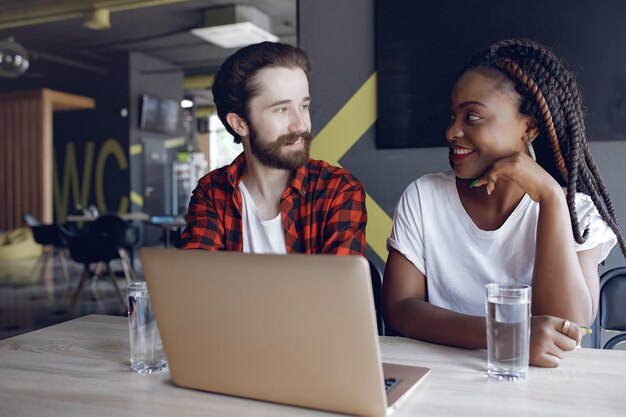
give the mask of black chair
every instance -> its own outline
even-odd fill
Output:
[[[54,254],[58,254],[66,282],[69,282],[69,275],[66,251],[66,246],[61,236],[58,224],[43,224],[32,215],[26,213],[22,216],[24,223],[32,230],[34,241],[43,246],[43,251],[41,256],[36,262],[32,272],[33,276],[41,267],[40,273],[43,274],[49,261],[54,263]]]
[[[71,304],[74,315],[77,315],[80,299],[85,281],[92,275],[91,286],[94,296],[100,302],[96,286],[98,279],[102,276],[105,266],[108,270],[109,276],[118,296],[121,306],[121,311],[126,311],[126,301],[120,290],[117,282],[117,278],[110,267],[110,262],[115,259],[119,259],[120,255],[115,240],[111,235],[95,233],[92,231],[85,233],[74,233],[60,226],[61,236],[66,243],[71,257],[75,262],[83,265],[84,269],[78,284],[72,296]],[[95,264],[93,275],[91,269],[91,264]],[[130,282],[130,276],[126,275],[127,282]]]
[[[135,275],[132,260],[129,251],[131,252],[139,240],[139,235],[136,229],[116,214],[108,213],[99,216],[96,220],[89,225],[89,234],[99,234],[111,236],[115,243],[117,249],[124,273],[128,282],[135,280]]]
[[[609,331],[622,332],[626,332],[626,290],[626,267],[618,267],[604,272],[600,278],[600,293],[597,317],[592,326],[593,332],[593,338],[592,343],[596,349],[601,347],[601,330],[604,329]],[[626,341],[626,333],[622,333],[613,337],[604,344],[603,349],[613,349],[619,344]]]
[[[370,272],[372,285],[373,295],[375,306],[378,334],[379,336],[385,335],[385,328],[382,313],[381,303],[382,289],[382,274],[380,270],[372,261],[368,259],[368,261],[370,268]]]

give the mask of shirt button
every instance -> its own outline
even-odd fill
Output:
[[[304,196],[306,195],[306,191],[305,190],[301,190],[301,195]]]

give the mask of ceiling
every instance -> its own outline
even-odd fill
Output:
[[[34,0],[0,0],[0,40],[12,37],[29,51],[32,70],[39,60],[101,73],[113,56],[121,51],[136,51],[166,61],[183,69],[186,76],[206,75],[214,73],[226,57],[233,53],[236,49],[224,49],[209,43],[191,34],[190,29],[204,26],[204,10],[212,7],[236,4],[231,0]],[[296,0],[248,0],[247,4],[253,5],[270,17],[272,32],[284,42],[296,44]],[[111,28],[103,30],[93,30],[83,27],[85,13],[94,6],[106,5],[109,9]],[[31,24],[26,18],[37,17],[42,23]]]

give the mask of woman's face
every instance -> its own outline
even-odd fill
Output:
[[[519,105],[521,98],[514,90],[512,81],[497,73],[483,70],[468,70],[458,80],[453,88],[451,97],[450,122],[445,134],[450,146],[450,160],[457,177],[471,179],[481,176],[493,162],[518,152],[527,152],[526,141],[532,118],[519,112]]]

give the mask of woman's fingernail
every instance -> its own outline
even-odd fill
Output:
[[[478,178],[474,180],[473,180],[471,184],[470,183],[470,188],[472,188],[477,184],[478,180]]]

